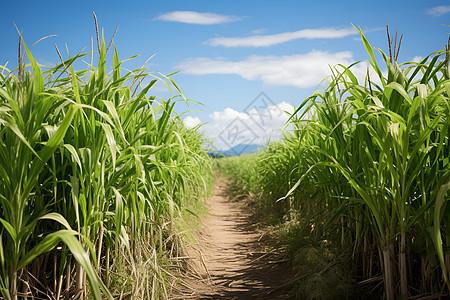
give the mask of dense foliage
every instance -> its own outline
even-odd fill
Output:
[[[98,50],[84,54],[80,53],[43,72],[22,39],[20,44],[26,54],[19,53],[19,68],[11,71],[3,65],[0,80],[0,289],[3,299],[17,299],[22,297],[83,298],[90,295],[97,299],[130,296],[134,299],[157,299],[167,297],[166,282],[171,279],[168,267],[180,264],[181,240],[173,223],[190,204],[205,194],[211,166],[210,160],[203,149],[204,139],[195,129],[187,129],[173,110],[177,101],[186,101],[171,78],[150,73],[144,68],[125,72],[116,50],[112,51],[112,65],[107,68],[107,50],[104,40],[99,43]],[[160,79],[180,95],[164,100],[148,95],[152,87]],[[85,70],[76,71],[74,65],[80,65],[82,60],[90,57]],[[94,65],[93,56],[98,57],[98,64]]]
[[[386,298],[394,300],[394,295],[401,295],[404,300],[414,295],[448,293],[448,273],[450,269],[450,213],[448,204],[450,184],[450,157],[449,133],[450,87],[449,50],[436,51],[419,62],[397,63],[398,49],[391,41],[389,55],[378,49],[384,61],[386,72],[376,59],[374,51],[364,35],[360,32],[365,47],[370,57],[369,63],[373,78],[368,75],[363,80],[353,73],[354,66],[335,66],[327,88],[306,99],[291,117],[290,122],[296,130],[286,133],[283,141],[268,145],[266,149],[248,162],[247,171],[258,175],[250,175],[236,166],[246,166],[241,162],[233,161],[228,163],[228,168],[247,190],[261,195],[262,206],[286,221],[301,216],[308,221],[304,224],[316,239],[333,243],[342,251],[351,250],[356,272],[360,279],[373,279],[364,282],[376,282],[377,274],[383,274]]]

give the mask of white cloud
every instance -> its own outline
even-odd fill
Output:
[[[256,29],[249,32],[252,34],[257,35],[262,34],[268,30],[266,28],[262,28],[260,29]]]
[[[230,120],[238,118],[245,120],[249,119],[249,118],[248,114],[241,112],[239,112],[229,107],[222,111],[215,111],[209,116],[215,121],[221,121],[221,122]]]
[[[247,112],[241,112],[229,107],[221,111],[215,111],[210,116],[211,121],[203,126],[202,129],[219,147],[225,150],[239,144],[266,144],[269,140],[275,140],[283,137],[280,128],[284,128],[286,120],[290,117],[283,111],[294,112],[294,107],[285,101],[277,104],[267,106],[260,110],[253,108]]]
[[[437,17],[438,17],[447,13],[450,12],[450,6],[436,6],[438,7],[434,7],[427,10],[426,13],[432,16]]]
[[[359,34],[354,28],[335,29],[333,28],[323,28],[319,29],[306,29],[293,32],[288,32],[269,35],[256,35],[244,37],[221,37],[213,38],[207,41],[208,44],[214,46],[237,47],[266,47],[298,39],[325,39],[342,38],[351,35]]]
[[[236,74],[247,80],[257,80],[261,81],[268,86],[292,86],[301,88],[316,87],[326,77],[331,74],[330,67],[339,64],[347,66],[354,62],[353,54],[348,51],[332,53],[323,51],[314,50],[309,53],[283,56],[260,56],[254,55],[239,61],[232,61],[221,59],[214,59],[201,57],[188,59],[175,67],[187,74],[199,75],[218,74]],[[365,75],[365,65],[359,64],[351,69]]]
[[[163,14],[155,19],[157,20],[186,23],[190,24],[211,25],[225,23],[233,22],[242,19],[239,17],[235,16],[218,14],[214,13],[203,13],[192,11],[175,11]]]
[[[412,60],[414,62],[421,62],[423,59],[423,57],[421,56],[414,56]]]
[[[200,124],[201,124],[201,120],[198,117],[186,116],[183,120],[184,123],[187,128],[193,128]]]

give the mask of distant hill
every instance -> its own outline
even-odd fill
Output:
[[[256,144],[239,144],[227,150],[216,152],[212,151],[208,152],[208,155],[213,156],[211,157],[217,158],[225,156],[238,156],[244,154],[256,153],[257,152],[259,148],[263,148],[264,146]]]

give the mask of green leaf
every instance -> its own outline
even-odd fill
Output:
[[[81,171],[82,171],[82,166],[81,161],[78,154],[76,150],[72,145],[68,144],[64,144],[63,146],[70,152],[71,156],[71,157],[78,165]]]
[[[12,225],[5,220],[1,218],[0,217],[0,221],[3,225],[6,230],[7,230],[11,237],[14,243],[17,243],[17,233],[15,229],[14,229]]]
[[[107,143],[108,143],[110,149],[113,162],[113,168],[115,168],[116,164],[116,154],[117,150],[116,141],[114,137],[113,133],[110,126],[108,124],[104,123],[100,123],[105,133],[107,139]]]
[[[22,43],[27,53],[27,56],[30,61],[33,71],[33,76],[35,91],[36,96],[40,96],[40,95],[44,90],[44,79],[39,65],[35,60],[28,48],[23,40],[21,36],[22,42]]]
[[[60,214],[55,212],[52,213],[49,213],[39,218],[40,219],[44,219],[53,220],[63,225],[66,229],[71,230],[73,229],[71,227],[65,218]]]
[[[38,177],[39,173],[41,173],[43,168],[55,151],[60,145],[65,135],[67,130],[71,124],[74,117],[78,109],[79,108],[70,107],[70,108],[62,122],[60,124],[55,134],[49,139],[45,145],[39,152],[38,157],[33,160],[33,163],[29,172],[29,176],[30,180],[26,183],[23,194],[26,198],[33,188]]]
[[[394,82],[392,82],[385,86],[385,88],[391,88],[395,90],[411,105],[413,101],[407,92],[404,88],[404,87],[399,84],[400,83]]]

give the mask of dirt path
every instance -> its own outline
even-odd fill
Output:
[[[247,210],[241,207],[239,203],[230,201],[226,194],[226,184],[221,180],[217,180],[214,195],[209,200],[207,204],[210,213],[206,220],[199,240],[198,251],[199,255],[193,260],[197,267],[197,278],[189,278],[182,281],[183,287],[176,299],[293,299],[288,294],[288,289],[290,278],[289,265],[284,261],[280,250],[275,248],[266,241],[263,233],[257,230],[257,226],[253,223]]]

